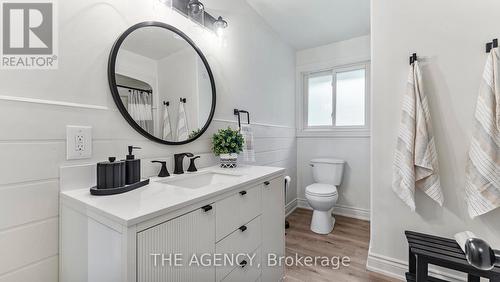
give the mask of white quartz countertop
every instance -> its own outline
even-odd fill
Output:
[[[91,211],[114,221],[125,226],[130,226],[177,210],[250,184],[276,177],[284,172],[283,168],[259,166],[249,166],[243,165],[234,169],[223,169],[217,166],[206,168],[192,174],[175,175],[165,178],[151,178],[150,183],[143,187],[121,194],[106,196],[95,196],[90,194],[89,189],[81,189],[65,191],[61,192],[61,203],[72,207],[83,212]],[[169,181],[178,180],[189,177],[195,174],[211,173],[209,172],[237,175],[234,181],[230,181],[223,183],[218,183],[195,189],[182,188],[157,181]]]

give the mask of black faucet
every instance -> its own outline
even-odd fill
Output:
[[[186,170],[189,172],[196,172],[197,170],[195,163],[195,160],[201,157],[199,156],[195,156],[190,159],[190,164],[188,169]]]
[[[184,173],[183,164],[183,160],[185,156],[189,157],[193,157],[194,155],[191,153],[186,152],[186,153],[175,154],[174,157],[175,166],[174,170],[174,174],[182,174]]]
[[[162,165],[161,168],[160,173],[159,171],[158,177],[169,177],[170,175],[167,168],[166,163],[168,162],[164,161],[159,161],[155,160],[150,162],[155,163],[160,163]]]

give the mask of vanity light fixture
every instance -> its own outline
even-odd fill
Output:
[[[205,25],[205,16],[204,5],[198,0],[189,0],[187,6],[187,14],[189,19],[190,19],[197,24],[199,24],[203,26]]]
[[[198,0],[189,0],[187,7],[188,9],[189,14],[193,16],[198,16],[199,14],[204,12],[204,5]]]
[[[215,30],[216,34],[220,37],[222,37],[224,33],[225,28],[227,28],[228,24],[220,15],[217,20],[213,23]]]
[[[168,6],[173,10],[188,18],[198,25],[202,27],[212,31],[220,38],[222,38],[225,29],[229,23],[220,16],[217,18],[205,11],[205,7],[203,3],[200,2],[200,0],[158,0],[159,2],[164,4]]]

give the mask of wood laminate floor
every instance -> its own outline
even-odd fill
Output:
[[[346,281],[350,282],[359,281],[390,282],[399,280],[366,270],[366,260],[368,252],[370,231],[370,223],[366,221],[339,216],[335,216],[336,220],[334,230],[329,235],[319,235],[312,232],[309,228],[310,220],[312,216],[312,211],[304,209],[296,209],[287,219],[291,226],[286,232],[286,255],[294,257],[297,255],[300,257],[312,256],[310,257],[350,257],[349,267],[341,266],[337,269],[332,268],[336,263],[330,266],[323,266],[319,265],[315,266],[286,266],[286,282],[311,282],[336,281],[341,282]]]

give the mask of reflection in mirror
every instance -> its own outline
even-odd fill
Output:
[[[146,26],[134,30],[126,37],[121,45],[116,57],[115,72],[116,85],[122,104],[137,125],[153,136],[165,141],[180,142],[195,138],[210,119],[213,101],[211,80],[207,68],[196,51],[185,39],[169,29],[157,26]]]
[[[148,83],[120,74],[116,74],[116,78],[117,86],[121,101],[126,108],[133,119],[144,129],[150,134],[154,135],[153,105],[152,87]],[[144,109],[140,106],[144,104]]]

